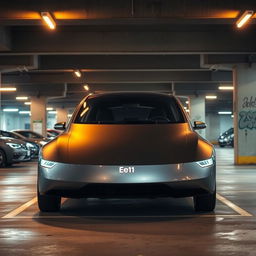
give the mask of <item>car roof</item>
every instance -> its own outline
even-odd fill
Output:
[[[127,96],[131,96],[152,97],[166,99],[172,99],[176,98],[172,95],[162,93],[152,92],[133,92],[130,91],[126,92],[109,92],[93,94],[86,97],[89,99],[100,98],[106,98],[114,96],[118,97]]]

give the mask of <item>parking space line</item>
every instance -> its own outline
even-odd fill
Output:
[[[2,217],[0,217],[4,219],[7,218],[13,218],[15,217],[22,212],[28,208],[32,205],[36,203],[37,201],[37,197],[35,197],[29,201],[25,203],[19,207],[10,212]]]
[[[249,217],[254,216],[248,212],[237,205],[230,201],[226,198],[217,193],[216,195],[217,199],[230,208],[242,216],[246,216]]]
[[[145,216],[141,215],[137,216],[127,215],[129,216],[98,216],[92,215],[94,216],[86,215],[59,215],[53,216],[55,215],[46,216],[48,215],[41,216],[37,215],[33,216],[21,216],[9,217],[7,218],[26,219],[51,219],[58,218],[56,219],[63,218],[107,218],[105,219],[114,218],[121,218],[119,219],[126,218],[191,218],[195,217],[204,218],[212,218],[223,217],[221,218],[228,217],[244,217],[241,215],[236,214],[234,215],[228,215],[222,214],[216,215],[212,214],[204,215],[197,214],[193,215],[191,214],[189,215],[156,215],[150,216],[152,215]]]
[[[190,215],[168,215],[156,216],[158,215],[150,216],[78,216],[66,216],[60,215],[42,216],[38,215],[32,216],[18,216],[18,215],[37,202],[37,197],[34,197],[34,198],[15,209],[2,217],[1,216],[2,219],[15,218],[27,219],[40,218],[76,218],[80,217],[95,218],[99,218],[97,217],[104,218],[176,218],[181,217],[179,218],[194,217],[244,217],[244,216],[248,217],[252,217],[253,215],[248,212],[232,202],[223,196],[217,193],[216,195],[217,199],[230,208],[239,214],[240,215],[228,214],[201,214]],[[65,199],[63,202],[66,201]]]

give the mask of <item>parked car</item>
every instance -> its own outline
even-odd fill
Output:
[[[49,139],[45,137],[40,134],[30,130],[15,130],[11,131],[22,136],[25,137],[28,141],[36,143],[39,147],[40,148],[47,143],[50,139]]]
[[[0,136],[0,167],[4,167],[12,165],[14,163],[26,161],[29,161],[31,158],[30,150],[27,148],[25,143],[19,140],[11,138]]]
[[[119,198],[128,197],[183,197],[194,196],[194,207],[196,211],[211,211],[215,208],[216,194],[216,168],[214,147],[194,131],[198,129],[203,129],[207,126],[203,122],[195,121],[193,128],[187,115],[177,98],[163,94],[151,93],[137,93],[111,93],[91,95],[82,100],[72,117],[68,126],[64,123],[55,124],[55,129],[65,130],[62,134],[43,146],[39,157],[38,176],[38,206],[41,211],[59,211],[61,204],[61,197],[101,197],[115,197]]]
[[[223,133],[221,134],[220,135],[218,139],[219,146],[222,147],[229,146],[234,147],[234,128],[231,128],[229,129]]]
[[[17,133],[6,131],[0,130],[0,135],[4,137],[8,137],[23,141],[24,143],[25,141],[26,147],[30,150],[31,156],[31,158],[36,157],[38,156],[39,150],[40,147],[34,142],[21,135]]]

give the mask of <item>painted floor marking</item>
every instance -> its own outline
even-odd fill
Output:
[[[97,216],[78,216],[80,215],[74,216],[64,216],[60,215],[44,216],[37,215],[33,216],[18,216],[18,215],[37,202],[37,197],[35,197],[2,217],[0,217],[4,219],[13,218],[29,219],[34,218],[76,218],[80,217],[95,218],[174,218],[181,217],[179,218],[194,217],[247,217],[252,217],[253,215],[235,204],[224,197],[217,193],[216,198],[224,204],[239,214],[239,215],[230,214],[228,215],[219,214],[213,215],[215,214],[206,215],[208,214],[188,215],[162,215],[156,216],[158,215],[150,216]]]
[[[226,198],[217,193],[216,196],[217,199],[223,203],[236,212],[242,216],[248,216],[246,217],[253,216],[253,215],[248,212],[237,205],[230,201]]]
[[[10,212],[1,218],[13,218],[17,216],[19,214],[24,211],[32,205],[36,203],[37,201],[37,197],[34,197],[34,198],[27,202]]]

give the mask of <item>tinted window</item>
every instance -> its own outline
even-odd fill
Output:
[[[121,95],[108,95],[87,99],[83,104],[75,119],[75,123],[100,124],[137,124],[178,123],[185,122],[184,118],[178,105],[175,99],[167,96],[149,95]]]

